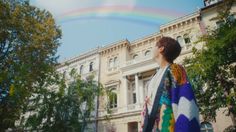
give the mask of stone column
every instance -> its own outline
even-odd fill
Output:
[[[136,98],[136,102],[137,100],[136,104],[139,104],[140,102],[140,97],[139,90],[140,92],[139,87],[139,85],[138,74],[135,74],[135,84]]]
[[[141,122],[140,121],[136,122],[138,123],[138,132],[140,131],[142,127],[141,126]]]
[[[123,91],[124,95],[123,93],[124,97],[124,111],[127,111],[128,105],[128,81],[126,77],[127,76],[123,76]]]
[[[144,91],[143,84],[143,80],[139,80],[139,88],[140,102],[141,107],[142,105],[142,104],[144,101]]]

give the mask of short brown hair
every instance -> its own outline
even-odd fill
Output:
[[[179,43],[179,42],[172,38],[168,37],[162,37],[156,44],[156,46],[161,47],[163,46],[164,47],[164,51],[161,53],[169,63],[173,63],[174,60],[179,56],[181,51],[181,47]]]

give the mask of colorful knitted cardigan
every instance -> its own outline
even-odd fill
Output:
[[[183,67],[179,65],[175,64],[171,64],[166,70],[163,76],[160,84],[158,88],[162,90],[157,90],[156,95],[152,109],[150,115],[147,108],[148,102],[148,97],[146,97],[142,113],[143,120],[141,124],[142,128],[141,132],[153,132],[151,131],[160,132],[200,132],[199,116],[199,112],[198,108],[192,88],[187,78],[186,73]],[[155,104],[160,103],[157,105]]]

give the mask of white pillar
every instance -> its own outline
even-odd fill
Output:
[[[127,122],[125,122],[124,125],[124,131],[122,132],[129,132],[129,129],[128,131],[129,127]]]
[[[139,82],[138,78],[138,74],[135,74],[135,84],[136,98],[137,100],[136,104],[139,104],[140,103],[140,99],[139,88],[139,83],[137,82]]]
[[[140,131],[142,127],[141,128],[141,123],[142,122],[138,121],[138,132]]]
[[[124,77],[123,75],[123,87],[124,95],[123,93],[124,97],[124,111],[127,111],[128,105],[128,82],[125,75]]]
[[[139,80],[139,89],[140,99],[140,103],[142,107],[142,103],[144,102],[144,91],[143,84],[143,80]]]

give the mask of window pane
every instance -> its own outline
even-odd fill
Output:
[[[133,102],[135,105],[136,101],[136,93],[133,93]]]
[[[213,132],[213,129],[208,129],[208,132]]]
[[[109,96],[109,104],[110,108],[114,108],[117,107],[117,94],[114,92],[112,90]]]
[[[110,68],[113,67],[113,60],[111,58],[109,61],[109,66]]]
[[[118,62],[118,60],[116,56],[114,59],[114,66],[117,66]]]
[[[213,132],[213,128],[211,124],[212,123],[206,122],[202,122],[201,125],[201,132]]]
[[[93,71],[93,62],[91,62],[90,65],[89,71]]]
[[[185,34],[184,37],[184,41],[187,45],[188,44],[191,42],[188,34]]]
[[[80,68],[80,74],[83,74],[83,70],[84,68],[83,67],[85,66],[81,65]]]
[[[180,36],[179,36],[176,38],[180,45],[183,46],[184,46],[184,41],[182,37]]]
[[[221,21],[217,21],[216,24],[217,28],[219,28],[223,26],[224,22],[223,20]]]

